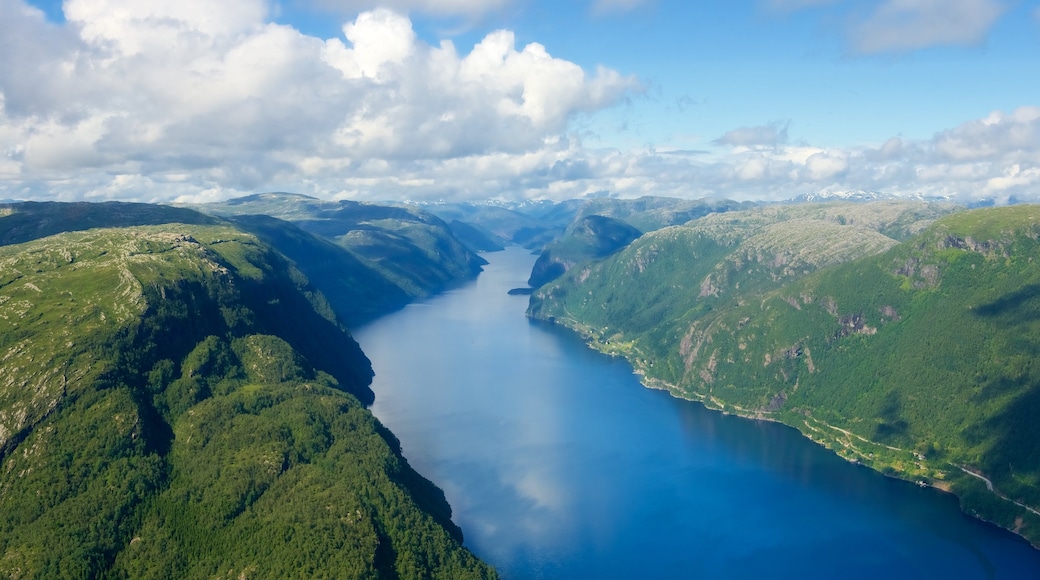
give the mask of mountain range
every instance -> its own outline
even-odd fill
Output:
[[[728,413],[785,423],[850,461],[957,494],[965,510],[1040,542],[1040,374],[1040,208],[1029,205],[972,209],[947,201],[895,199],[857,192],[776,204],[649,197],[633,200],[607,198],[522,204],[370,204],[272,192],[192,207],[120,203],[0,203],[0,572],[13,577],[177,577],[248,576],[488,578],[496,573],[466,550],[443,493],[409,466],[395,437],[370,414],[372,368],[348,329],[476,276],[485,262],[477,253],[517,243],[541,253],[531,276],[530,316],[572,328],[598,349],[628,359],[647,385]]]
[[[785,204],[717,214],[649,232],[606,258],[582,263],[533,293],[528,315],[567,326],[583,334],[596,349],[628,358],[646,384],[725,412],[788,424],[848,459],[905,479],[955,492],[965,510],[1013,530],[1040,545],[1040,420],[1040,368],[1035,363],[1040,352],[1040,208],[1028,205],[970,210],[948,203],[880,201]]]

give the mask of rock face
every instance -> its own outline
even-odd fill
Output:
[[[581,218],[573,224],[562,238],[546,247],[541,254],[535,264],[528,282],[531,287],[539,287],[557,278],[575,265],[588,260],[602,259],[625,247],[642,234],[638,229],[620,220],[599,215],[591,215]]]

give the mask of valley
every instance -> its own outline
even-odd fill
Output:
[[[350,331],[471,283],[503,246],[523,244],[538,255],[526,276],[501,292],[511,305],[528,299],[504,294],[529,293],[528,318],[576,331],[593,349],[628,360],[644,385],[728,414],[787,425],[851,463],[957,495],[963,511],[1040,542],[1040,457],[1036,456],[1037,376],[1040,213],[1030,205],[970,210],[944,201],[884,200],[763,204],[657,198],[522,205],[438,204],[402,206],[323,201],[293,194],[260,194],[224,202],[181,207],[122,203],[7,203],[0,215],[0,341],[4,374],[0,392],[0,569],[14,575],[144,577],[213,575],[219,570],[266,575],[288,570],[348,570],[356,577],[494,577],[495,571],[470,552],[440,484],[454,475],[412,469],[400,441],[370,413],[394,402],[372,389],[373,367]],[[435,359],[421,364],[413,346],[410,365],[440,366]],[[279,546],[259,553],[257,543]]]

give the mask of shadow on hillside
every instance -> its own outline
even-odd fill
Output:
[[[1000,412],[988,419],[976,423],[964,431],[964,440],[973,445],[984,445],[983,464],[979,465],[1001,491],[1016,499],[1022,499],[1033,505],[1040,503],[1040,489],[1018,483],[1025,479],[1035,481],[1040,474],[1040,424],[1040,381],[1035,377],[1014,378],[1000,377],[988,382],[979,398],[988,393],[993,396],[1017,390],[1018,394],[1013,396]]]
[[[989,318],[1000,317],[1010,318],[1009,322],[1019,323],[1040,319],[1040,285],[1032,284],[1023,287],[1019,290],[1005,295],[990,303],[978,307],[974,310],[978,315]]]

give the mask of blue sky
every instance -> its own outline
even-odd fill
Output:
[[[780,199],[814,191],[876,190],[901,195],[944,195],[959,199],[1040,198],[1040,2],[1023,0],[764,0],[697,2],[662,0],[283,0],[226,0],[218,4],[201,0],[0,0],[0,185],[0,198],[188,200],[218,199],[260,191],[287,190],[330,198],[391,199],[566,198],[604,192],[624,197],[647,195]]]

